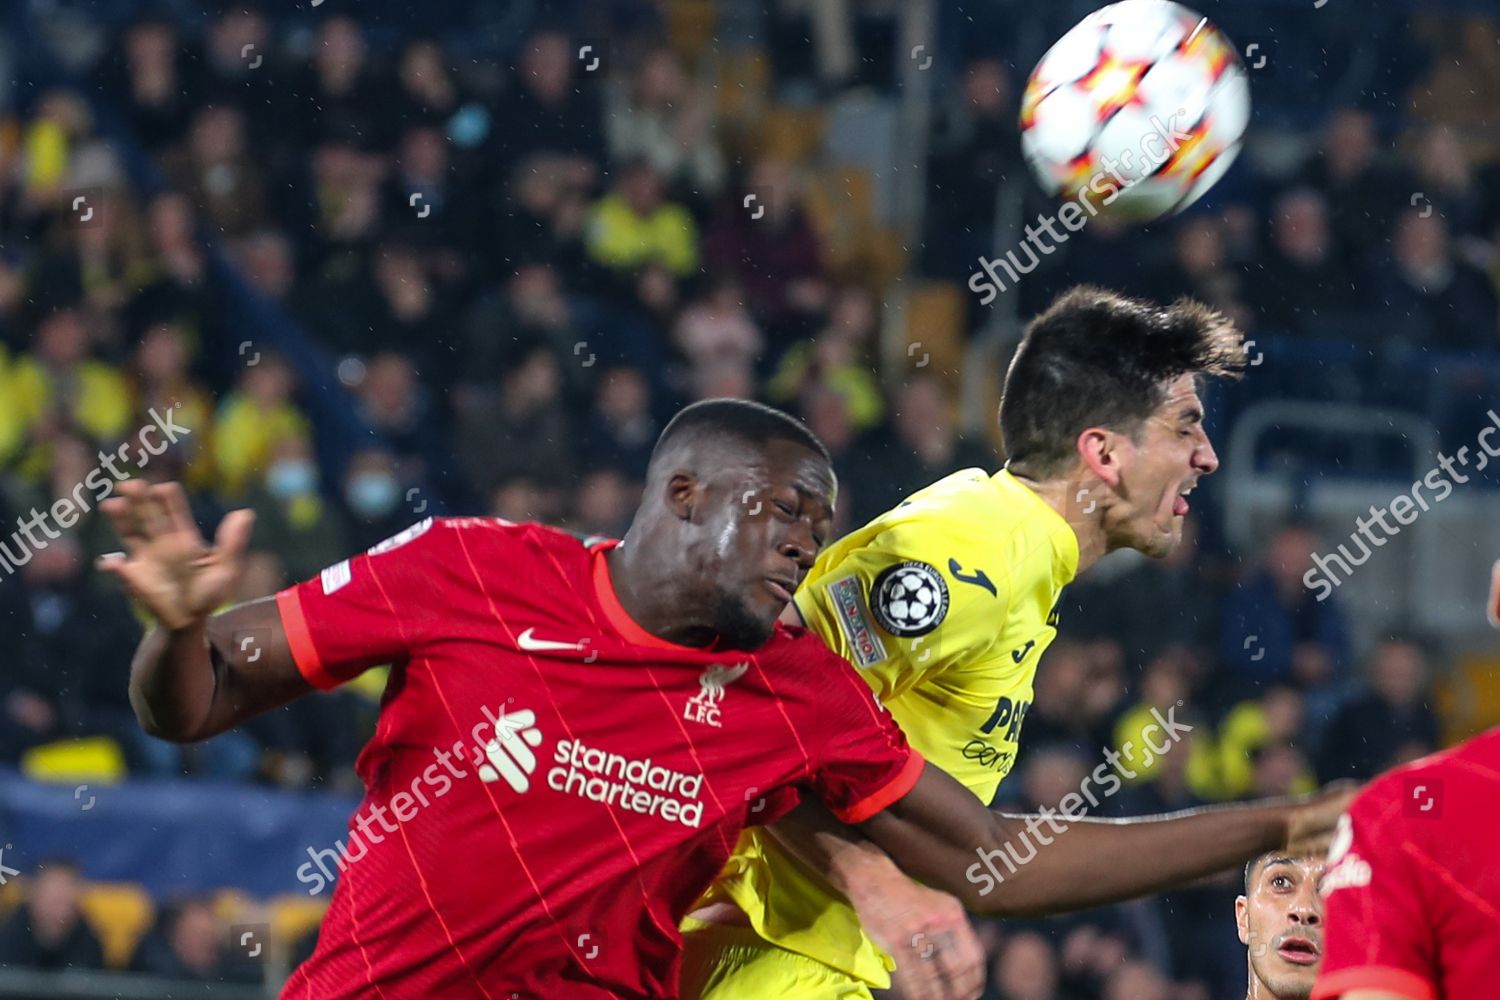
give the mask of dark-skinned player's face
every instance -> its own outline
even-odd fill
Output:
[[[1324,905],[1317,888],[1325,867],[1322,857],[1274,857],[1253,868],[1249,892],[1236,901],[1236,915],[1240,940],[1247,945],[1251,974],[1261,983],[1262,992],[1280,1000],[1305,1000],[1310,996],[1322,959]]]
[[[807,573],[830,533],[835,495],[835,479],[828,463],[817,453],[793,441],[774,440],[760,446],[732,445],[726,449],[724,464],[698,486],[698,502],[703,505],[702,517],[694,515],[695,530],[690,564],[700,575],[700,584],[713,596],[713,626],[731,648],[756,649],[772,636],[776,620]]]

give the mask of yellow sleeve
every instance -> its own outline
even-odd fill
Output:
[[[663,265],[678,276],[686,276],[698,267],[698,244],[696,226],[690,214],[679,206],[671,206],[657,214],[655,222],[658,248]]]
[[[952,665],[939,675],[930,677],[888,707],[910,742],[930,762],[950,774],[987,805],[993,800],[997,787],[1015,761],[1023,721],[1032,700],[1032,671],[1015,665],[1007,653],[997,657]]]
[[[820,559],[808,583],[794,597],[805,622],[834,650],[858,668],[882,702],[905,692],[922,680],[958,665],[989,658],[999,625],[1005,621],[1010,597],[1006,579],[993,579],[983,572],[968,573],[958,558],[960,547],[931,523],[897,522],[853,547],[835,546]]]

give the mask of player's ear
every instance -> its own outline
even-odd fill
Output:
[[[1092,475],[1105,484],[1112,487],[1117,486],[1120,480],[1123,436],[1103,427],[1089,427],[1080,433],[1076,442],[1076,448],[1080,458]]]
[[[1241,943],[1248,945],[1249,941],[1249,930],[1247,921],[1248,907],[1248,901],[1246,896],[1242,894],[1237,897],[1235,904],[1235,913],[1238,936]]]
[[[694,507],[699,495],[699,481],[691,473],[680,471],[673,474],[666,483],[664,501],[666,505],[680,520],[691,521]]]

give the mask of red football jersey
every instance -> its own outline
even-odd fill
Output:
[[[1376,990],[1415,1000],[1479,1000],[1496,996],[1495,975],[1500,963],[1500,748],[1500,728],[1385,774],[1362,791],[1338,826],[1323,884],[1326,907],[1325,955],[1312,1000],[1336,998],[1356,989]]]
[[[615,541],[590,546],[554,528],[485,519],[428,520],[276,597],[299,670],[317,687],[329,689],[376,664],[393,664],[376,732],[357,762],[367,793],[344,842],[310,854],[297,873],[309,886],[342,871],[314,954],[290,979],[283,998],[490,998],[494,1000],[677,997],[679,921],[727,860],[744,825],[769,821],[793,800],[788,787],[803,784],[846,821],[859,822],[904,795],[917,780],[923,762],[851,667],[808,631],[782,628],[756,653],[682,647],[652,636],[629,618],[614,595],[605,554]]]

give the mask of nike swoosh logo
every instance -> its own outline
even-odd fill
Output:
[[[1015,663],[1021,664],[1031,649],[1035,644],[1035,640],[1029,640],[1020,650],[1013,650],[1011,654]]]
[[[582,650],[584,643],[580,642],[572,643],[534,638],[534,628],[528,628],[518,636],[518,644],[523,650],[532,651]]]

